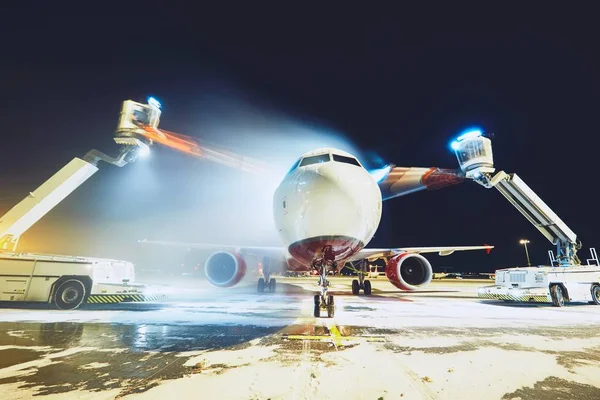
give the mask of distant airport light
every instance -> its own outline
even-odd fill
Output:
[[[531,264],[528,252],[527,244],[531,242],[530,241],[526,239],[521,239],[519,243],[523,245],[524,245],[527,261],[528,266],[531,267]]]
[[[161,103],[153,97],[149,97],[148,100],[148,104],[156,108],[160,109],[161,107]]]

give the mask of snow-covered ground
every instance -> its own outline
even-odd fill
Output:
[[[9,366],[0,369],[0,396],[3,400],[28,399],[35,394],[47,394],[48,398],[109,399],[120,397],[135,399],[192,398],[246,399],[477,399],[600,398],[600,307],[586,304],[557,308],[540,305],[512,305],[496,302],[480,302],[475,296],[477,284],[470,282],[435,282],[426,291],[410,294],[400,292],[383,280],[374,280],[374,297],[338,295],[335,319],[312,317],[312,280],[290,280],[292,286],[281,285],[281,293],[257,295],[251,288],[226,291],[183,289],[164,304],[130,305],[69,311],[34,309],[0,309],[0,361]],[[350,280],[335,280],[333,291],[348,292]]]
[[[548,305],[513,305],[500,302],[478,301],[475,296],[478,283],[468,282],[435,282],[425,290],[413,293],[399,292],[385,280],[375,281],[375,296],[348,296],[351,280],[346,279],[334,281],[333,290],[345,294],[336,296],[336,315],[333,322],[341,325],[374,326],[393,329],[407,327],[520,327],[578,325],[600,325],[600,306],[579,304],[557,309]],[[70,311],[39,309],[0,309],[0,322],[67,322],[141,324],[230,325],[279,326],[302,323],[312,323],[313,302],[311,289],[315,286],[313,280],[298,280],[305,292],[286,293],[286,285],[279,284],[282,293],[257,295],[252,289],[216,290],[209,288],[196,289],[181,288],[173,292],[168,301],[160,303],[110,305]],[[286,282],[297,282],[288,278]]]

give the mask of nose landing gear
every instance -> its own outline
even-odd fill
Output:
[[[320,317],[321,311],[322,309],[327,311],[327,317],[332,318],[335,314],[335,309],[334,296],[328,294],[328,288],[330,284],[329,280],[327,279],[328,271],[331,267],[334,271],[337,267],[337,262],[330,260],[315,263],[313,263],[313,268],[317,269],[319,273],[319,284],[321,292],[322,293],[314,295],[314,317]]]
[[[327,312],[327,317],[333,318],[335,314],[335,310],[334,297],[333,295],[328,295],[326,301],[321,295],[317,294],[314,297],[314,317],[319,318],[320,316],[321,309],[325,309]]]

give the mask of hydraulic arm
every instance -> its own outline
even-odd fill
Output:
[[[0,251],[15,251],[20,237],[28,229],[96,172],[100,161],[121,167],[148,153],[151,145],[157,143],[191,155],[249,172],[261,174],[273,172],[267,164],[224,150],[200,145],[196,139],[164,130],[158,128],[161,112],[161,104],[153,98],[148,98],[148,104],[137,103],[131,100],[124,101],[114,139],[121,149],[117,157],[112,157],[97,150],[91,150],[82,158],[75,158],[0,218]]]
[[[76,157],[0,218],[0,251],[16,251],[20,236],[71,193],[98,171],[98,163],[102,161],[120,167],[136,160],[138,156],[149,151],[150,141],[132,135],[130,131],[121,129],[125,123],[123,113],[114,140],[121,147],[118,157],[112,157],[95,149],[91,150],[82,158]],[[157,125],[160,114],[160,108],[155,104],[144,105],[136,103],[130,107],[130,112],[136,112],[139,117],[147,116],[147,123]]]
[[[516,174],[510,174],[500,171],[494,175],[493,153],[490,139],[483,136],[480,131],[471,131],[460,136],[456,141],[452,143],[452,147],[455,152],[461,169],[466,177],[487,188],[494,187],[519,211],[556,247],[557,253],[556,260],[551,255],[551,261],[563,267],[572,266],[581,264],[576,252],[582,247],[576,235],[541,198],[535,194],[531,188]]]

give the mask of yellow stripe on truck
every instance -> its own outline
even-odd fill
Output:
[[[167,295],[152,295],[152,296],[128,294],[126,295],[114,295],[100,294],[98,295],[89,295],[87,302],[89,304],[107,304],[124,302],[126,300],[137,302],[144,302],[160,300],[164,299]]]
[[[505,300],[521,302],[546,302],[550,301],[547,296],[543,295],[533,295],[535,296],[528,295],[516,296],[505,294],[481,293],[477,296],[484,299],[501,300]]]

